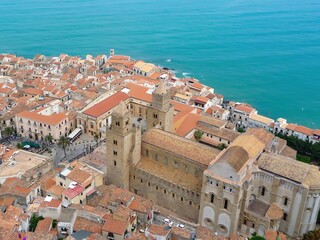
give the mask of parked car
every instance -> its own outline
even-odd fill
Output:
[[[184,229],[185,229],[185,225],[181,224],[177,224],[177,227]]]
[[[170,228],[171,226],[172,228],[173,223],[170,219],[166,218],[164,219],[164,223],[168,224]]]

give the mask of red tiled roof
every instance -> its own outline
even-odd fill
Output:
[[[34,111],[24,111],[19,113],[15,116],[19,117],[24,118],[31,120],[37,121],[38,122],[45,123],[51,125],[56,125],[63,121],[63,120],[67,118],[67,115],[64,113],[56,113],[49,115],[42,115]]]
[[[116,106],[122,101],[126,101],[124,100],[128,99],[128,95],[122,92],[118,92],[114,94],[98,103],[93,106],[85,111],[83,113],[94,117],[98,117],[103,114],[114,108]]]
[[[200,96],[197,97],[193,100],[196,102],[204,103],[204,104],[208,102],[209,100],[209,98]]]
[[[61,205],[61,201],[56,199],[51,199],[51,201],[43,201],[40,205],[40,207],[47,208],[47,207],[52,208],[57,208]]]
[[[250,113],[255,109],[247,105],[241,104],[242,105],[238,105],[234,108],[236,109],[243,112],[250,114]]]
[[[152,100],[152,94],[147,94],[148,88],[138,85],[137,85],[133,83],[127,83],[125,86],[130,89],[130,92],[128,94],[130,97],[147,102],[151,102]]]
[[[77,185],[73,188],[69,188],[62,193],[62,195],[66,196],[71,199],[72,199],[81,193],[85,190],[85,188],[79,185]]]
[[[112,215],[106,215],[108,216],[104,216],[104,218],[106,221],[104,225],[103,226],[102,231],[113,233],[120,235],[123,235],[125,232],[128,226],[128,222],[126,221],[114,219]]]
[[[313,130],[309,128],[303,126],[292,124],[288,124],[286,128],[290,130],[302,133],[309,136],[313,134]]]

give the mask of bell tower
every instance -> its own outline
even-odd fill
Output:
[[[139,149],[141,138],[141,131],[132,126],[131,119],[131,115],[129,105],[127,105],[123,102],[119,102],[121,103],[116,107],[112,113],[112,120],[110,129],[107,132],[107,148],[106,152],[107,158],[107,184],[113,184],[124,189],[129,189],[129,178],[130,166],[133,160],[139,161],[139,157],[140,153]]]
[[[170,103],[170,93],[166,90],[164,82],[160,80],[160,82],[158,86],[154,92],[152,94],[152,102],[150,107],[148,107],[147,112],[147,130],[148,130],[158,125],[161,128],[166,131],[172,132],[173,121],[174,107]]]

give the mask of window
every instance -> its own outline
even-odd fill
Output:
[[[167,192],[167,190],[165,188],[164,191],[165,195]]]
[[[211,195],[210,202],[213,203],[214,203],[214,194],[212,193]]]
[[[114,156],[117,156],[117,151],[114,150],[113,153]]]
[[[117,145],[117,140],[113,140],[113,144],[116,145]]]
[[[114,166],[117,166],[117,163],[114,159],[113,163],[114,161]]]
[[[158,188],[160,187],[156,186],[156,190],[160,189]]]
[[[181,197],[180,200],[183,201],[183,197]]]
[[[120,122],[118,121],[116,121],[115,124],[116,126],[120,126]]]
[[[178,168],[178,163],[175,159],[174,163],[174,167],[177,168]]]
[[[224,201],[224,209],[228,209],[228,200],[226,198]]]
[[[141,178],[140,182],[143,183],[143,180]]]
[[[227,227],[221,224],[219,224],[218,227],[218,231],[222,234],[226,234],[228,231]]]
[[[153,113],[153,118],[157,119],[158,117],[156,113]]]
[[[148,184],[149,188],[151,184],[150,183],[149,181]]]
[[[283,218],[284,221],[288,220],[287,219],[287,213],[284,213]]]
[[[287,206],[288,204],[288,198],[286,196],[284,199],[284,205]]]
[[[189,205],[192,205],[192,201],[189,201]]]
[[[172,197],[175,197],[175,193],[172,193]]]
[[[213,221],[209,218],[205,218],[204,221],[206,226],[208,227],[212,227],[213,225]]]
[[[158,160],[158,154],[155,154],[154,156],[154,160]]]
[[[265,189],[266,191],[265,187],[262,187],[261,190],[261,195],[264,196],[265,196]]]
[[[149,157],[149,152],[150,151],[146,150],[146,157]]]

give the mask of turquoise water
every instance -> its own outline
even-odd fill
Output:
[[[9,52],[31,57],[38,53],[52,56],[61,53],[77,55],[108,53],[110,48],[115,48],[117,54],[126,54],[167,67],[174,68],[181,75],[192,76],[213,87],[228,99],[248,102],[258,109],[260,113],[273,118],[284,117],[289,121],[320,128],[320,0],[314,0],[245,0],[201,0],[197,1],[181,0],[119,0],[115,1],[101,0],[92,1],[86,0],[27,0],[0,0],[0,52]]]

